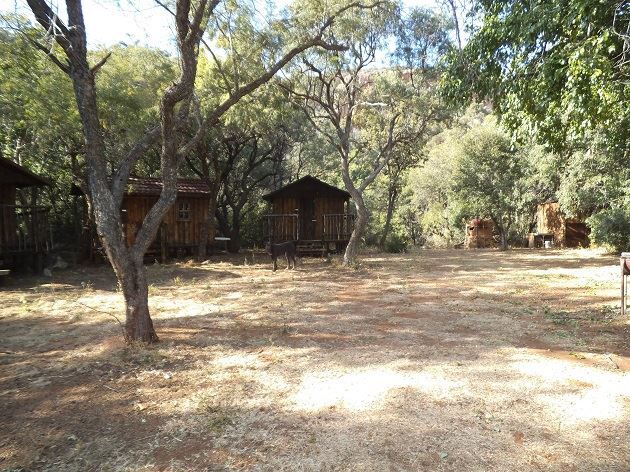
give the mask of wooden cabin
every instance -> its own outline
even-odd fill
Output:
[[[210,207],[210,190],[205,182],[199,179],[179,178],[177,182],[177,198],[164,217],[156,238],[147,252],[147,256],[156,256],[163,260],[173,256],[193,255],[199,245],[202,231],[202,227],[207,218]],[[128,178],[128,183],[121,207],[123,228],[128,246],[133,245],[137,233],[146,215],[158,199],[163,186],[161,178],[145,177],[133,177]],[[208,234],[207,246],[211,246],[214,241],[215,234]],[[73,189],[73,194],[82,193],[75,185]],[[98,245],[98,240],[93,242]]]
[[[590,230],[582,218],[567,218],[562,212],[558,202],[549,202],[538,205],[536,216],[536,230],[528,235],[528,247],[542,247],[548,241],[552,246],[563,247],[588,247],[590,244],[589,234]]]
[[[312,176],[306,176],[265,195],[263,199],[270,204],[270,213],[265,216],[265,233],[268,240],[274,242],[293,241],[297,243],[299,253],[303,255],[311,253],[316,254],[343,251],[347,245],[354,227],[355,215],[350,213],[349,208],[350,193],[328,184]]]
[[[0,268],[16,270],[30,268],[39,273],[43,267],[44,256],[50,251],[52,244],[48,218],[49,208],[37,204],[39,187],[50,185],[47,180],[35,174],[24,167],[4,158],[0,158]]]
[[[189,179],[179,178],[177,184],[177,200],[164,217],[160,230],[149,252],[161,253],[165,250],[167,256],[171,256],[187,254],[192,256],[199,244],[202,226],[207,219],[210,206],[210,191],[206,183],[199,179]],[[129,177],[128,186],[123,199],[121,210],[128,245],[132,244],[145,216],[158,199],[162,189],[162,178],[134,177]],[[214,240],[214,234],[208,236],[208,245]]]
[[[469,222],[466,228],[466,237],[464,247],[468,249],[489,248],[493,248],[498,246],[494,237],[495,233],[495,225],[491,219],[486,219],[476,218]]]

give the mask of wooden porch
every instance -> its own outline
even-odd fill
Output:
[[[307,222],[302,215],[295,213],[293,214],[272,214],[264,215],[264,233],[270,242],[275,243],[289,241],[296,242],[299,255],[324,255],[328,253],[335,253],[344,250],[354,229],[355,215],[351,214],[322,214],[320,219],[310,217]]]

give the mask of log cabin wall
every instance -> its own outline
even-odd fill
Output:
[[[48,208],[41,206],[37,206],[37,188],[50,185],[48,180],[32,172],[28,169],[10,160],[0,157],[0,268],[8,268],[12,270],[22,270],[30,268],[37,274],[43,269],[43,256],[49,251],[52,246],[48,221]],[[17,205],[17,189],[30,189],[31,201],[22,205]]]
[[[0,186],[0,204],[15,205],[16,199],[16,185],[5,184]]]
[[[495,227],[492,219],[473,219],[468,223],[466,230],[466,237],[464,245],[465,248],[470,249],[490,248],[497,247],[494,238]]]
[[[324,239],[324,215],[333,214],[341,214],[345,213],[346,199],[343,199],[336,196],[322,196],[322,197],[315,199],[315,211],[317,216],[317,220],[315,230],[316,235],[315,239]]]
[[[174,204],[165,215],[162,223],[166,225],[167,243],[168,247],[190,247],[197,246],[200,241],[201,229],[209,210],[209,198],[204,196],[184,196],[178,196]],[[135,240],[135,236],[145,216],[157,200],[158,196],[141,196],[127,195],[123,201],[123,220],[126,230],[127,245],[131,245]],[[208,234],[208,242],[213,242],[215,234]],[[159,242],[159,232],[155,240]]]

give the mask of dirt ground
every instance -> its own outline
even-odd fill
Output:
[[[151,307],[161,342],[152,347],[124,347],[114,315],[122,312],[121,296],[107,267],[59,271],[51,279],[37,278],[8,281],[0,292],[0,470],[127,471],[248,470],[447,471],[630,471],[630,320],[619,315],[617,258],[587,250],[427,251],[401,255],[365,254],[359,269],[342,269],[337,260],[304,259],[296,271],[271,272],[264,258],[244,266],[244,257],[204,264],[186,263],[150,266]]]

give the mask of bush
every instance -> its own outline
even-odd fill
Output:
[[[591,229],[590,237],[592,242],[596,245],[605,247],[610,250],[616,252],[630,251],[630,210],[622,208],[615,208],[601,211],[587,219],[587,223]]]
[[[387,239],[384,248],[386,252],[391,253],[398,253],[405,252],[407,245],[407,241],[399,235],[393,232]]]

